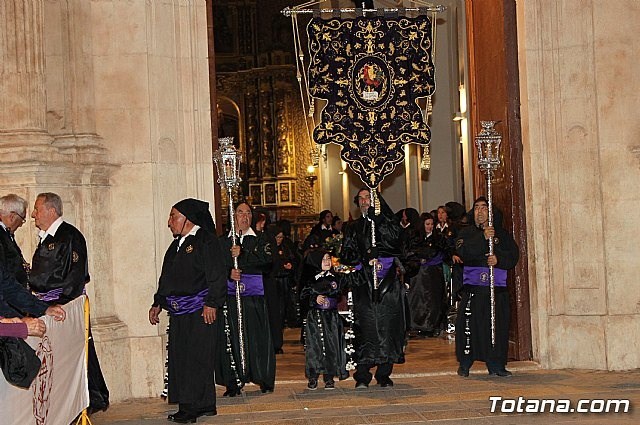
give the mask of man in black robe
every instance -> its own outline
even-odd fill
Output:
[[[394,386],[390,377],[395,363],[404,363],[404,351],[406,327],[405,319],[404,286],[398,277],[399,257],[401,253],[401,228],[399,221],[382,198],[378,197],[381,207],[381,214],[377,215],[371,205],[371,195],[369,189],[361,189],[354,200],[362,212],[362,217],[345,225],[343,245],[341,251],[341,264],[355,266],[360,269],[346,275],[347,284],[352,288],[354,306],[355,360],[357,364],[354,376],[357,388],[367,388],[372,378],[370,369],[376,366],[375,378],[381,387]],[[379,288],[374,290],[373,268],[376,263]],[[375,224],[376,246],[372,244],[371,226]]]
[[[491,376],[512,376],[511,372],[506,370],[508,343],[510,306],[507,286],[507,271],[515,266],[519,257],[518,248],[513,238],[501,225],[502,217],[498,210],[494,210],[493,228],[488,226],[488,204],[486,198],[480,197],[474,203],[472,225],[466,227],[461,230],[456,241],[456,250],[463,263],[463,282],[462,295],[456,325],[456,355],[459,362],[458,375],[465,377],[469,376],[469,370],[475,360],[484,361]],[[495,346],[491,342],[490,275],[489,266],[494,266],[495,318]],[[489,256],[489,238],[494,239],[494,254]]]
[[[63,204],[60,196],[54,193],[41,193],[37,196],[31,216],[34,220],[36,227],[40,229],[38,246],[33,255],[31,272],[29,278],[29,284],[30,288],[38,298],[50,304],[66,304],[85,293],[85,286],[90,280],[88,265],[87,248],[85,238],[78,229],[63,220]],[[90,404],[88,409],[90,413],[101,410],[106,410],[109,405],[109,392],[103,377],[98,360],[93,339],[89,330],[90,335],[88,343],[88,381]]]
[[[26,288],[28,279],[27,270],[27,265],[24,259],[20,248],[15,241],[15,231],[24,224],[26,220],[26,215],[27,201],[20,197],[14,194],[11,194],[0,197],[0,263],[4,265],[8,272],[12,274],[20,284]]]
[[[222,251],[215,233],[215,227],[207,202],[189,198],[176,203],[169,213],[168,226],[174,238],[165,255],[158,287],[153,304],[149,311],[149,320],[152,325],[159,323],[159,315],[162,309],[168,310],[170,317],[168,343],[168,403],[178,403],[180,410],[168,416],[168,420],[179,423],[195,423],[198,417],[216,415],[215,380],[214,373],[215,363],[216,331],[213,325],[225,300],[226,285]]]
[[[251,206],[243,202],[236,206],[234,217],[237,235],[234,246],[231,231],[220,240],[228,278],[227,287],[227,314],[218,322],[218,339],[226,341],[226,345],[220,344],[217,351],[216,366],[216,382],[227,387],[224,396],[233,397],[240,394],[242,386],[249,381],[260,386],[261,393],[270,393],[274,391],[276,367],[276,360],[269,323],[269,317],[265,298],[264,275],[272,269],[272,247],[264,233],[258,234],[251,228],[252,216]],[[243,370],[240,342],[236,293],[236,282],[239,282],[243,325],[243,341],[246,366]],[[238,268],[234,264],[233,257],[238,259]]]

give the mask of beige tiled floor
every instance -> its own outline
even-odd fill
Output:
[[[640,424],[640,410],[633,409],[640,401],[640,371],[610,372],[563,370],[542,370],[531,362],[517,362],[508,364],[515,376],[508,378],[493,378],[488,376],[482,364],[474,365],[471,376],[463,379],[455,374],[456,367],[452,344],[444,338],[411,340],[407,352],[407,363],[395,367],[393,377],[396,385],[392,388],[380,388],[373,382],[370,388],[355,390],[353,379],[338,382],[336,390],[328,391],[321,388],[315,391],[307,390],[303,366],[304,355],[292,331],[288,331],[284,355],[279,356],[276,389],[274,393],[262,395],[256,386],[248,385],[240,398],[221,398],[223,388],[218,389],[218,417],[201,417],[197,423],[210,424],[241,424],[254,423],[263,425],[288,424],[320,425],[393,424],[563,424]],[[520,396],[527,398],[568,399],[575,403],[580,399],[630,399],[632,407],[630,413],[490,413],[490,396],[516,399]],[[130,400],[112,405],[108,411],[95,414],[91,419],[93,425],[144,425],[167,424],[166,415],[176,409],[158,398]]]

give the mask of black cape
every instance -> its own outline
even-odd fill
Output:
[[[373,272],[366,253],[371,247],[371,223],[369,219],[362,217],[345,225],[343,242],[340,259],[341,263],[348,265],[362,264],[361,270],[344,275],[345,283],[351,287],[353,296],[355,347],[354,359],[358,364],[371,365],[389,363],[404,363],[404,349],[406,332],[405,301],[404,286],[398,277],[399,262],[395,262],[387,274],[381,281],[377,293],[373,289]],[[376,239],[380,257],[397,257],[401,256],[400,223],[380,196],[382,204],[381,222],[376,225]]]

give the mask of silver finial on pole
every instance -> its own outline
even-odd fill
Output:
[[[500,134],[494,128],[495,124],[500,121],[481,121],[482,128],[475,139],[478,155],[478,165],[480,170],[485,173],[487,185],[488,215],[488,226],[493,228],[492,184],[492,180],[495,172],[500,165],[500,146],[502,139]],[[492,347],[495,347],[495,288],[494,267],[489,265],[490,273],[490,289],[491,341]],[[489,238],[489,256],[494,255],[494,238]]]
[[[222,189],[226,189],[229,202],[229,220],[231,224],[232,245],[237,245],[233,203],[233,191],[237,189],[242,180],[240,177],[240,163],[242,159],[242,153],[235,148],[232,137],[219,138],[219,149],[213,153],[213,158],[216,168],[219,177],[217,181],[220,185]],[[242,372],[244,374],[246,370],[245,350],[243,325],[241,293],[243,286],[239,280],[234,283],[236,283],[236,302],[238,314],[238,329],[239,343]],[[238,269],[238,258],[234,257],[234,268]]]

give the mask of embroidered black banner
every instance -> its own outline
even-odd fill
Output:
[[[327,104],[321,114],[321,121],[314,130],[313,139],[320,144],[332,142],[342,146],[341,156],[369,187],[375,187],[404,160],[403,145],[407,143],[429,144],[430,130],[416,99],[430,95],[435,91],[434,67],[431,55],[432,48],[431,19],[424,15],[416,17],[385,18],[381,17],[361,17],[353,19],[331,19],[313,18],[307,28],[310,55],[309,88],[311,96],[326,100]]]

